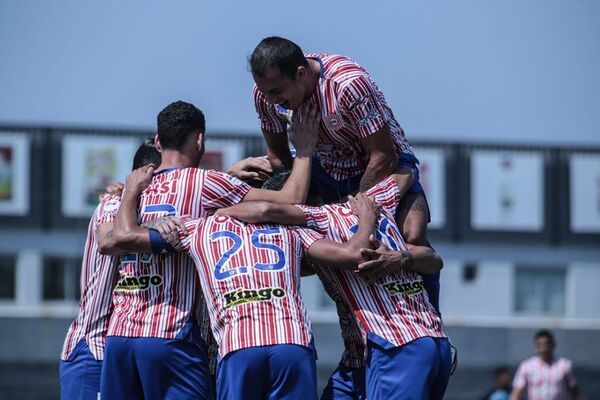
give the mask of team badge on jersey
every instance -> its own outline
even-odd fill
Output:
[[[291,110],[286,109],[278,104],[275,104],[275,109],[277,116],[288,124],[291,124],[292,116],[293,111]]]
[[[240,288],[224,294],[225,300],[225,308],[230,308],[241,304],[253,302],[268,301],[274,298],[281,298],[285,297],[285,292],[282,288],[274,287],[276,288],[268,287],[269,288],[255,289],[250,289]]]

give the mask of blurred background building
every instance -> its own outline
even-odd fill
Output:
[[[433,245],[443,258],[441,309],[460,358],[460,368],[452,379],[446,398],[460,400],[478,399],[491,385],[491,370],[500,365],[515,366],[533,352],[533,331],[543,327],[555,330],[559,353],[573,360],[584,396],[590,399],[600,398],[600,120],[600,3],[593,1],[507,1],[347,2],[205,2],[182,1],[166,3],[99,1],[85,3],[63,0],[53,2],[4,0],[0,4],[0,399],[58,399],[58,358],[66,330],[77,311],[80,262],[88,219],[95,206],[98,190],[128,174],[134,149],[154,128],[156,114],[169,102],[179,99],[194,103],[206,113],[208,137],[205,167],[220,169],[247,155],[263,155],[264,149],[251,96],[252,82],[245,59],[262,37],[275,34],[295,40],[306,52],[341,53],[353,57],[374,76],[415,148],[432,215],[430,229]],[[321,385],[338,362],[342,350],[335,310],[315,278],[303,279],[303,294],[314,324]]]

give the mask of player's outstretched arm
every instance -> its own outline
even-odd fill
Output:
[[[117,213],[114,224],[113,235],[115,245],[122,249],[129,251],[147,253],[156,252],[165,248],[164,242],[165,240],[174,248],[180,239],[178,232],[186,233],[187,229],[180,219],[173,217],[167,217],[145,223],[141,226],[138,226],[137,217],[137,198],[139,194],[148,184],[155,166],[151,165],[136,170],[129,175],[126,182],[121,204]],[[157,248],[156,244],[157,240],[160,243]]]
[[[318,136],[318,129],[320,122],[320,114],[314,105],[304,107],[299,111],[294,113],[292,118],[291,139],[296,149],[296,155],[293,162],[292,171],[284,186],[280,191],[276,191],[261,189],[251,189],[244,198],[245,201],[261,200],[284,204],[301,204],[305,202],[307,197],[310,183],[311,160]]]
[[[321,264],[344,269],[356,269],[357,265],[364,261],[361,252],[364,248],[368,248],[370,244],[369,238],[373,233],[379,212],[380,207],[372,200],[360,193],[356,197],[349,199],[354,212],[359,218],[358,231],[352,236],[350,240],[344,243],[339,243],[326,239],[319,240],[309,247],[308,254],[314,261]]]
[[[378,280],[385,276],[402,270],[416,272],[422,274],[431,274],[439,272],[443,267],[443,260],[434,250],[426,246],[417,246],[409,244],[406,245],[407,249],[402,251],[395,251],[389,248],[388,246],[371,236],[370,241],[373,249],[364,248],[361,253],[365,260],[358,267],[359,273],[366,277],[369,282],[373,282]]]
[[[246,201],[236,205],[218,210],[217,213],[227,215],[248,223],[276,223],[284,225],[295,225],[306,226],[306,215],[298,208],[292,205],[284,204],[280,204],[263,201]]]
[[[137,199],[141,191],[147,186],[151,179],[155,166],[153,165],[148,165],[135,170],[127,177],[121,203],[114,222],[113,235],[116,246],[128,251],[143,252],[151,252],[151,248],[148,229],[138,226],[137,217]]]

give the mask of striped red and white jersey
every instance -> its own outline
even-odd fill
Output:
[[[557,400],[570,398],[568,390],[576,387],[576,382],[571,361],[562,357],[558,357],[553,360],[551,364],[546,363],[538,356],[533,356],[520,364],[513,381],[513,387],[520,389],[527,388],[527,398],[530,400]]]
[[[113,220],[120,203],[120,198],[108,195],[103,197],[93,214],[89,223],[82,261],[80,281],[81,296],[78,316],[70,326],[65,339],[61,356],[61,360],[68,360],[76,344],[84,337],[92,354],[96,360],[102,360],[104,352],[106,335],[112,310],[112,292],[117,280],[117,268],[119,259],[115,256],[101,255],[98,250],[96,231],[100,223]]]
[[[183,239],[184,250],[190,253],[197,267],[210,315],[212,330],[219,347],[219,355],[223,357],[230,352],[249,347],[283,344],[293,344],[308,346],[311,340],[311,324],[300,294],[300,265],[302,254],[315,242],[324,237],[305,227],[291,227],[268,224],[247,224],[224,215],[215,215],[187,223],[189,235]]]
[[[319,129],[319,134],[315,155],[327,173],[337,180],[343,180],[364,173],[370,159],[359,141],[379,131],[387,124],[397,153],[413,153],[402,129],[397,121],[382,92],[367,71],[350,58],[340,55],[306,54],[306,57],[319,61],[321,65],[321,74],[317,89],[308,101],[318,107],[322,118]],[[269,103],[265,95],[254,85],[253,93],[256,109],[262,130],[274,133],[285,133],[291,120],[293,110],[288,110],[277,104]]]
[[[197,307],[205,307],[193,260],[185,253],[173,253],[171,254],[129,254],[122,256],[119,268],[120,279],[113,293],[114,310],[108,334],[112,336],[174,338],[190,317],[198,317],[202,335],[205,340],[209,332],[209,321],[207,313]],[[229,175],[219,172],[194,168],[164,170],[156,173],[148,187],[141,193],[138,206],[140,224],[167,215],[183,216],[188,215],[194,218],[206,217],[217,209],[239,203],[250,189],[248,185]]]
[[[354,312],[363,332],[363,339],[382,340],[382,346],[401,346],[411,341],[425,336],[436,337],[446,337],[446,332],[440,317],[429,301],[421,275],[407,271],[391,274],[371,285],[367,284],[364,278],[350,270],[320,267],[321,279],[329,281],[338,287],[346,302]],[[322,207],[299,206],[305,213],[308,226],[332,240],[339,242],[346,242],[358,228],[358,218],[352,212],[348,203],[327,205]],[[402,250],[406,248],[404,241],[394,220],[394,214],[401,197],[395,182],[391,177],[365,192],[383,206],[377,224],[376,236],[394,250]]]

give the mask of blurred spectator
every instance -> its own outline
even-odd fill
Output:
[[[494,370],[494,388],[485,394],[480,400],[508,400],[511,392],[511,372],[509,368],[505,367],[499,367]]]
[[[581,400],[573,372],[572,362],[566,358],[554,356],[554,352],[556,345],[553,335],[549,330],[540,330],[535,334],[534,339],[537,356],[534,356],[522,362],[517,370],[513,383],[513,389],[510,400],[519,400],[526,387],[527,389],[527,396],[528,400],[563,400],[570,399]]]

